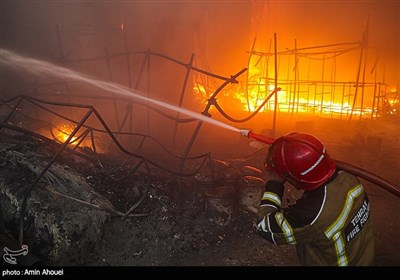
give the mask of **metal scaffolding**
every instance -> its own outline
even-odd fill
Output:
[[[277,112],[286,112],[292,115],[296,113],[307,113],[324,117],[346,119],[351,120],[355,118],[379,118],[384,117],[388,114],[399,114],[392,104],[398,104],[399,93],[390,93],[383,74],[382,81],[378,81],[378,54],[368,74],[367,72],[368,58],[373,56],[367,54],[374,48],[368,46],[368,23],[360,41],[322,45],[301,48],[295,39],[293,49],[287,48],[283,51],[267,52],[258,51],[254,49],[256,38],[249,53],[248,66],[249,70],[244,88],[248,108],[255,108],[267,98],[271,89],[279,87],[281,90],[279,94],[279,102],[276,108]],[[356,78],[351,81],[339,81],[336,74],[344,70],[343,65],[339,65],[338,59],[342,56],[357,58],[357,51],[359,54],[358,65],[356,65]],[[271,72],[278,72],[284,62],[287,62],[286,73],[280,72],[278,78],[271,78]],[[271,98],[265,105],[264,111],[274,111],[274,105],[275,99]],[[374,75],[374,81],[366,81],[367,74]],[[302,66],[302,74],[298,65]],[[259,71],[252,71],[255,67]],[[314,72],[312,78],[310,72]],[[299,77],[301,73],[303,78]],[[318,74],[320,79],[316,78]]]

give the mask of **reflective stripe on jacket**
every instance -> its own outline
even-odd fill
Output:
[[[346,265],[373,265],[375,253],[373,231],[370,213],[370,203],[362,185],[356,177],[344,171],[339,171],[336,177],[326,185],[311,191],[305,191],[300,199],[293,205],[287,208],[281,208],[281,204],[284,188],[283,184],[273,181],[269,181],[260,203],[258,214],[257,228],[262,237],[278,245],[285,244],[292,244],[296,245],[300,265],[348,266]]]

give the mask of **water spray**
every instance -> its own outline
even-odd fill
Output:
[[[113,93],[142,100],[167,109],[172,110],[197,119],[232,131],[241,133],[245,137],[251,138],[269,145],[273,143],[275,139],[263,135],[254,133],[250,130],[246,129],[239,129],[219,121],[212,119],[205,114],[201,114],[144,96],[141,92],[110,82],[103,81],[63,67],[57,66],[48,62],[22,56],[10,51],[0,48],[0,64],[19,70],[38,75],[55,77],[72,81],[79,82],[104,90],[109,93]],[[335,160],[338,167],[352,174],[363,178],[375,184],[400,197],[400,187],[397,186],[365,170],[349,164]]]
[[[187,109],[183,108],[152,98],[146,97],[144,93],[115,83],[97,79],[88,75],[59,66],[52,64],[52,63],[36,59],[22,56],[16,53],[0,48],[0,64],[14,69],[41,76],[58,78],[71,81],[78,82],[103,90],[107,93],[112,93],[127,97],[133,98],[153,104],[197,119],[232,131],[239,132],[237,128],[214,119],[211,119],[209,115],[197,113]]]
[[[335,161],[337,168],[345,171],[355,176],[360,177],[382,188],[399,197],[400,197],[400,187],[368,171],[348,163],[333,159]],[[261,134],[257,134],[248,129],[239,129],[239,131],[242,135],[246,137],[251,138],[269,145],[273,143],[275,139]]]

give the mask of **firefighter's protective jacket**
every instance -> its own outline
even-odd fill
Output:
[[[363,186],[356,177],[344,171],[338,171],[325,185],[313,190],[304,192],[302,197],[293,205],[286,208],[280,208],[284,190],[284,185],[276,181],[268,181],[260,205],[258,216],[257,228],[262,237],[278,245],[287,244],[292,244],[296,245],[300,265],[347,266],[365,266],[374,264],[374,241],[372,224],[370,214],[370,204]]]

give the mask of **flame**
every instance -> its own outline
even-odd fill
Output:
[[[204,86],[200,83],[195,83],[195,87],[194,85],[193,89],[196,98],[201,101],[205,101],[205,97],[207,96],[207,93]]]
[[[307,92],[301,92],[294,98],[282,87],[278,92],[278,108],[279,112],[311,113],[334,114],[371,115],[373,110],[369,108],[352,107],[352,105],[345,101],[341,102],[336,100],[329,101],[325,100],[321,100],[321,97],[314,99],[310,99]],[[256,66],[249,66],[248,78],[246,88],[247,89],[222,91],[219,93],[224,96],[229,96],[235,100],[237,104],[236,108],[248,112],[254,112],[274,90],[274,84],[267,84],[266,74]],[[195,98],[203,103],[207,103],[208,99],[215,89],[211,88],[208,84],[202,83],[196,78],[194,78],[194,85],[193,89]],[[275,96],[274,94],[259,112],[274,110]]]
[[[56,139],[57,140],[62,143],[66,142],[68,138],[75,128],[75,126],[70,125],[66,124],[62,124],[60,128],[57,128],[57,133],[53,133]],[[76,144],[77,137],[74,136],[70,141],[70,144],[76,145],[77,143]]]
[[[86,132],[82,133],[78,132],[78,133],[70,139],[69,145],[82,148],[88,148],[94,151],[93,145],[95,145],[95,151],[98,153],[106,153],[107,149],[103,145],[99,136],[94,136],[90,137]],[[50,131],[45,129],[39,132],[41,134],[49,138],[53,137],[56,141],[61,143],[65,143],[69,137],[76,127],[76,126],[68,124],[61,124],[54,128],[53,126]]]
[[[390,114],[398,114],[399,112],[400,107],[400,103],[399,99],[388,99],[387,102],[389,106],[390,110]]]

